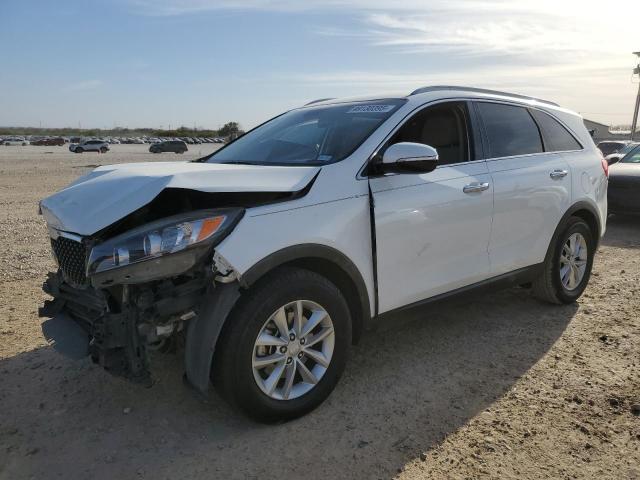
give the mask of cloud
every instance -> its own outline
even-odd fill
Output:
[[[229,10],[244,11],[248,10],[285,12],[342,11],[346,10],[357,11],[373,11],[377,10],[410,11],[423,9],[425,4],[424,0],[406,0],[399,2],[391,0],[128,0],[136,13],[150,15],[180,15],[210,11]],[[453,5],[461,2],[457,0],[452,0],[446,4]],[[433,3],[444,3],[444,0],[437,0]]]
[[[573,108],[599,112],[612,112],[623,117],[635,93],[635,88],[629,88],[631,69],[635,66],[631,52],[638,50],[637,20],[640,16],[640,0],[619,0],[607,5],[591,0],[259,0],[123,0],[131,2],[136,12],[146,15],[186,15],[210,11],[233,11],[245,13],[277,12],[283,15],[307,15],[311,24],[318,18],[313,31],[318,37],[332,37],[332,46],[339,37],[364,53],[363,58],[380,58],[375,67],[362,67],[363,63],[355,58],[353,71],[328,64],[323,70],[300,73],[296,70],[273,81],[285,84],[296,84],[338,96],[348,92],[362,94],[393,90],[403,92],[428,84],[457,84],[499,89],[548,98]]]
[[[103,82],[100,80],[95,79],[89,80],[82,81],[68,85],[65,90],[73,92],[94,90],[102,86]]]
[[[357,39],[374,47],[386,48],[397,53],[457,53],[469,56],[521,56],[525,59],[543,58],[546,62],[579,61],[584,57],[618,51],[626,55],[629,49],[637,48],[637,30],[629,19],[640,17],[640,3],[636,0],[616,0],[615,8],[605,9],[591,0],[326,0],[127,0],[136,13],[146,15],[185,15],[210,11],[244,11],[294,13],[335,13],[350,21],[349,27],[318,25],[316,33],[327,36],[342,36]]]

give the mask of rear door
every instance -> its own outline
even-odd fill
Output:
[[[380,150],[398,142],[415,142],[427,144],[437,149],[440,159],[438,167],[430,173],[390,174],[369,178],[374,204],[379,309],[381,313],[468,285],[486,279],[490,272],[487,248],[489,240],[493,202],[493,190],[487,166],[478,151],[480,144],[476,143],[468,103],[463,101],[441,103],[426,107],[409,118]]]
[[[485,135],[488,167],[494,187],[494,209],[489,250],[492,276],[498,275],[543,262],[552,236],[564,213],[571,204],[571,169],[562,154],[545,147],[541,129],[528,108],[522,105],[476,100],[475,105],[481,119]]]

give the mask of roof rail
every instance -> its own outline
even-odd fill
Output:
[[[329,98],[322,98],[314,100],[304,105],[306,106],[311,105],[316,103],[320,103],[321,102],[336,99],[332,97],[327,97]]]
[[[454,90],[467,91],[477,93],[482,93],[498,95],[510,97],[527,100],[531,100],[556,106],[560,106],[557,103],[533,97],[505,92],[481,88],[457,86],[450,86],[444,85],[442,86],[430,86],[419,88],[411,92],[409,96],[433,91],[450,90]]]

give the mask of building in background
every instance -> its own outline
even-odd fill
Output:
[[[584,119],[584,123],[587,129],[591,133],[595,143],[604,140],[629,140],[630,136],[630,127],[611,130],[611,126],[610,126],[597,122],[586,119]]]

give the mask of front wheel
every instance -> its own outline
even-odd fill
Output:
[[[212,372],[214,384],[228,401],[255,419],[268,422],[296,418],[314,409],[329,396],[343,372],[351,339],[351,320],[347,303],[338,288],[323,276],[307,270],[288,268],[278,271],[262,280],[249,291],[228,320],[217,346]]]
[[[73,151],[76,153],[83,153],[84,151],[84,149],[80,147],[78,147]]]
[[[100,153],[104,153],[103,154],[107,152],[109,150],[105,147],[101,147],[100,149]]]
[[[540,299],[551,303],[562,304],[568,304],[574,302],[582,295],[589,281],[595,252],[595,239],[587,223],[579,217],[570,217],[563,231],[557,238],[555,245],[551,246],[552,250],[545,260],[543,273],[532,284],[533,295]]]

